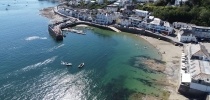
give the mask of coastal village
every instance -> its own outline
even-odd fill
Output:
[[[154,41],[165,41],[179,48],[182,51],[175,51],[173,52],[180,55],[179,61],[177,62],[179,66],[176,68],[178,72],[173,74],[177,74],[177,88],[175,92],[179,92],[183,94],[194,94],[199,95],[206,94],[206,100],[210,99],[208,95],[210,92],[210,56],[209,54],[210,50],[210,45],[206,42],[209,42],[210,36],[210,27],[199,26],[192,24],[180,22],[176,22],[170,23],[152,15],[152,12],[147,11],[139,9],[135,9],[135,5],[132,1],[128,0],[108,0],[108,2],[113,2],[102,9],[84,9],[77,7],[81,2],[85,4],[94,4],[92,3],[102,4],[106,1],[102,0],[83,0],[85,1],[77,0],[73,0],[68,2],[63,3],[53,8],[53,12],[61,16],[66,20],[59,22],[53,23],[50,27],[49,32],[55,36],[55,37],[59,36],[58,40],[63,40],[62,29],[70,26],[74,26],[74,24],[84,24],[105,29],[107,29],[118,32],[126,32],[133,33],[145,39],[149,39],[147,41],[152,43],[151,37],[157,39]],[[174,0],[176,1],[174,5],[179,5],[181,1],[185,3],[185,0]],[[137,2],[143,3],[148,1],[148,0],[141,0],[137,0]],[[162,56],[169,51],[163,51]],[[148,2],[154,2],[157,0],[150,0]],[[168,99],[174,100],[172,96]]]

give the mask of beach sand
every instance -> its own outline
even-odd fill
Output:
[[[50,7],[46,8],[40,10],[40,15],[45,17],[51,20],[49,21],[52,23],[58,22],[64,20],[62,19],[64,18],[59,15],[55,14],[53,10],[55,8],[53,7]]]
[[[78,25],[75,26],[79,27],[88,27],[88,25],[82,24]]]
[[[186,100],[187,98],[179,94],[178,92],[180,76],[180,61],[181,55],[183,48],[184,47],[175,46],[172,44],[171,43],[156,39],[151,37],[143,36],[141,35],[140,37],[144,39],[154,46],[155,48],[159,50],[159,52],[162,56],[162,59],[165,63],[166,61],[166,67],[164,72],[167,76],[168,84],[169,82],[170,86],[166,86],[165,89],[169,91],[170,91],[171,95],[170,94],[169,100]]]

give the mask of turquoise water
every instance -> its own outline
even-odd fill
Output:
[[[48,34],[47,27],[49,20],[39,15],[39,10],[45,7],[54,6],[57,4],[55,3],[46,1],[30,0],[18,0],[14,1],[2,0],[0,2],[0,44],[0,89],[0,100],[18,100],[16,99],[25,100],[41,100],[45,99],[50,100],[61,100],[65,99],[72,100],[85,100],[83,99],[94,100],[127,99],[130,94],[137,92],[146,93],[157,92],[156,88],[152,87],[147,83],[151,83],[153,79],[157,79],[162,77],[161,74],[153,73],[146,71],[142,65],[143,69],[132,66],[131,59],[136,56],[147,56],[152,58],[161,59],[154,47],[149,44],[145,41],[132,34],[124,33],[116,33],[95,28],[94,30],[85,30],[87,35],[81,35],[70,33],[69,32],[63,42],[57,42]],[[74,65],[70,67],[62,66],[61,61],[71,62]],[[82,62],[86,62],[84,68],[78,70],[77,66]],[[147,49],[142,48],[147,45]],[[8,10],[4,9],[8,8]]]

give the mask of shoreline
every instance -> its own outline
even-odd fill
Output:
[[[163,72],[166,76],[167,79],[165,80],[171,85],[164,88],[169,91],[171,93],[168,99],[171,100],[175,100],[173,99],[180,100],[184,100],[189,99],[179,94],[178,92],[180,77],[180,71],[179,69],[180,65],[181,53],[183,48],[178,46],[176,46],[172,44],[165,41],[160,40],[150,37],[139,35],[138,36],[146,41],[156,48],[161,56],[161,60],[165,62],[165,71]]]
[[[182,99],[188,99],[183,96],[179,94],[178,93],[177,91],[179,87],[179,77],[180,77],[178,73],[179,73],[179,66],[180,68],[179,62],[181,57],[182,47],[179,47],[172,44],[168,42],[156,39],[157,38],[147,37],[149,36],[138,35],[138,36],[149,43],[157,49],[160,56],[161,56],[161,60],[165,62],[165,66],[166,66],[164,71],[163,72],[166,76],[166,80],[170,85],[165,86],[165,90],[170,91],[171,94],[170,95],[169,100],[175,99],[175,98],[179,100]],[[47,8],[40,10],[40,15],[49,19],[53,22],[54,21],[62,20],[64,18],[57,14],[56,15],[53,11],[53,8],[49,7],[51,8]],[[78,25],[76,26],[86,27],[90,25],[88,25],[80,24],[82,25]]]

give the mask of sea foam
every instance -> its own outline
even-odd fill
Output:
[[[61,45],[55,46],[53,47],[48,50],[49,52],[53,52],[52,51],[64,46],[64,44],[59,44]]]
[[[47,39],[47,37],[43,37],[35,36],[31,36],[24,39],[28,41],[40,39],[42,40]]]
[[[47,59],[41,62],[39,62],[35,64],[27,66],[21,69],[21,71],[25,71],[23,72],[28,71],[34,69],[35,69],[42,66],[42,65],[46,65],[53,62],[56,58],[58,56],[54,56],[54,57]]]

